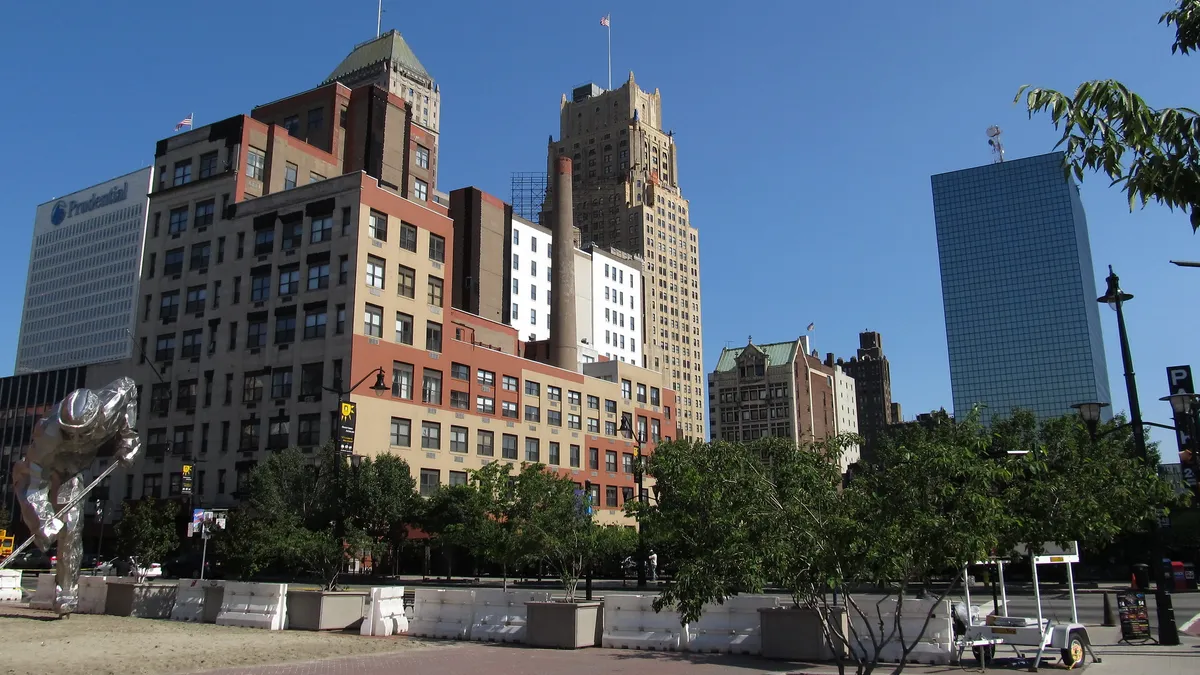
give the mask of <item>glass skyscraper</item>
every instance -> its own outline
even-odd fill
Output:
[[[1032,410],[1040,420],[1074,413],[1072,404],[1092,401],[1111,402],[1092,261],[1085,216],[1076,183],[1063,173],[1063,152],[1053,153],[935,175],[931,177],[955,417],[963,418],[975,404],[982,404],[982,422],[1009,415],[1016,407]]]

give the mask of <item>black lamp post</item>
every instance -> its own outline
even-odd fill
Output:
[[[636,452],[634,468],[637,493],[637,498],[639,502],[639,507],[645,508],[644,498],[643,477],[644,473],[642,447],[644,439],[641,433],[636,433],[632,427],[631,416],[623,416],[620,430],[629,437],[635,439]],[[638,580],[637,589],[645,589],[647,585],[646,554],[644,535],[641,520],[640,509],[636,524],[638,537],[637,570]]]
[[[336,394],[338,398],[337,414],[334,418],[334,427],[340,418],[342,405],[346,398],[369,378],[374,375],[376,379],[375,383],[370,387],[377,397],[382,396],[389,388],[386,382],[385,372],[382,367],[378,367],[368,373],[356,383],[344,391],[337,388],[322,387],[323,390]],[[334,468],[334,477],[335,485],[338,484],[344,456],[351,455],[351,462],[354,463],[355,459],[352,452],[344,452],[339,445]],[[343,511],[339,507],[335,527],[335,534],[340,540],[343,536],[344,524]],[[333,436],[335,443],[341,442],[335,429]],[[335,381],[335,385],[341,384]]]
[[[1123,310],[1124,303],[1133,299],[1134,295],[1124,292],[1120,287],[1119,278],[1109,265],[1106,294],[1096,300],[1101,303],[1107,304],[1116,311],[1120,344],[1135,451],[1143,461],[1149,462],[1145,438],[1145,425],[1141,413],[1128,337]],[[1180,645],[1170,592],[1165,584],[1162,568],[1162,545],[1157,518],[1153,525],[1153,542],[1151,556],[1151,567],[1156,579],[1155,600],[1159,631],[1159,643],[1165,645]],[[1093,436],[1103,403],[1086,403],[1076,406]]]

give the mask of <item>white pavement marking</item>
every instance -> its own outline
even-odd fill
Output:
[[[1194,626],[1200,623],[1200,613],[1198,613],[1179,627],[1180,632],[1187,632]]]

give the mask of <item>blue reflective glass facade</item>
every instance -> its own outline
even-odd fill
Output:
[[[955,417],[963,418],[975,403],[983,404],[982,422],[1007,415],[1016,407],[1031,409],[1042,419],[1074,413],[1071,404],[1090,401],[1111,402],[1099,313],[1100,309],[1084,212],[1076,184],[1063,174],[1063,153],[1053,153],[936,175],[931,177]]]

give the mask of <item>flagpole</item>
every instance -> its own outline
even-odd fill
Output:
[[[611,14],[609,14],[606,27],[607,31],[608,61],[608,89],[612,90],[612,79],[611,56]]]
[[[382,5],[382,0],[379,0],[378,4],[377,21],[377,39],[381,33],[381,27]]]

